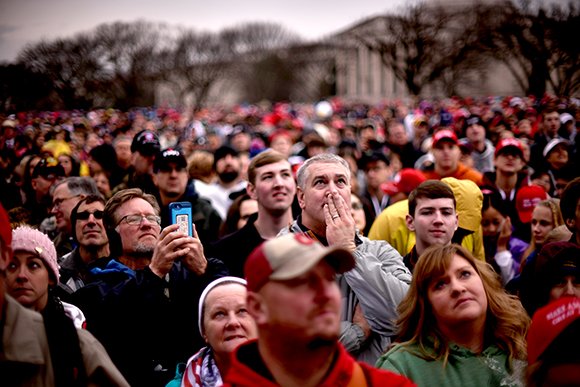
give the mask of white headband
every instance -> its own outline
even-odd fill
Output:
[[[246,287],[247,283],[244,279],[237,277],[230,276],[226,276],[217,279],[213,281],[209,284],[207,286],[202,293],[199,300],[198,311],[198,326],[200,334],[203,335],[203,316],[202,314],[203,310],[203,306],[209,292],[219,285],[225,282],[236,283]]]

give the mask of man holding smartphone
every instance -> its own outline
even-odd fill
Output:
[[[118,192],[107,203],[104,210],[104,222],[109,235],[111,256],[96,261],[91,270],[91,282],[73,294],[73,302],[84,310],[87,320],[87,329],[100,339],[113,360],[131,385],[163,386],[171,379],[177,363],[186,359],[203,345],[203,340],[194,327],[197,322],[197,302],[205,286],[215,279],[227,274],[227,270],[219,260],[205,257],[202,245],[195,232],[193,237],[177,232],[179,225],[171,225],[162,229],[157,200],[151,195],[145,194],[139,189],[129,189]]]

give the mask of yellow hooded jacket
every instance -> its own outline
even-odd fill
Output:
[[[471,252],[480,260],[485,260],[481,222],[481,215],[483,195],[478,186],[470,180],[460,180],[450,177],[440,180],[450,186],[454,193],[456,200],[456,210],[458,214],[459,227],[472,232],[463,238],[462,245]],[[374,240],[385,240],[404,256],[410,252],[415,244],[415,233],[407,228],[406,219],[408,212],[408,200],[403,200],[388,207],[379,214],[373,223],[368,238]]]

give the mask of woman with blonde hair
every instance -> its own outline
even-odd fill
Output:
[[[562,216],[559,205],[559,199],[551,198],[540,202],[539,202],[533,211],[531,223],[532,233],[532,237],[530,245],[523,255],[522,265],[528,264],[528,261],[533,261],[545,243],[546,237],[550,231],[559,226],[564,225],[563,217]]]
[[[461,245],[452,244],[447,246],[433,246],[422,254],[415,268],[410,289],[398,308],[399,316],[397,323],[399,336],[397,342],[377,363],[377,367],[390,370],[408,377],[419,386],[443,385],[448,386],[522,386],[523,382],[526,354],[525,337],[529,323],[529,318],[518,299],[506,293],[501,284],[499,278],[490,265],[477,259]]]
[[[532,239],[529,248],[525,251],[522,259],[520,275],[514,278],[512,282],[506,286],[511,292],[518,294],[522,302],[530,317],[533,316],[536,306],[529,300],[533,300],[537,285],[534,280],[537,262],[537,258],[543,246],[547,244],[546,240],[549,233],[554,229],[565,224],[559,206],[559,199],[552,198],[539,202],[533,210],[531,224],[532,230]]]

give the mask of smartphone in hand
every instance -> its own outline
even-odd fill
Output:
[[[191,203],[187,202],[174,202],[169,204],[170,215],[172,224],[178,224],[180,228],[176,231],[182,233],[185,235],[193,236],[192,216],[192,212]]]

